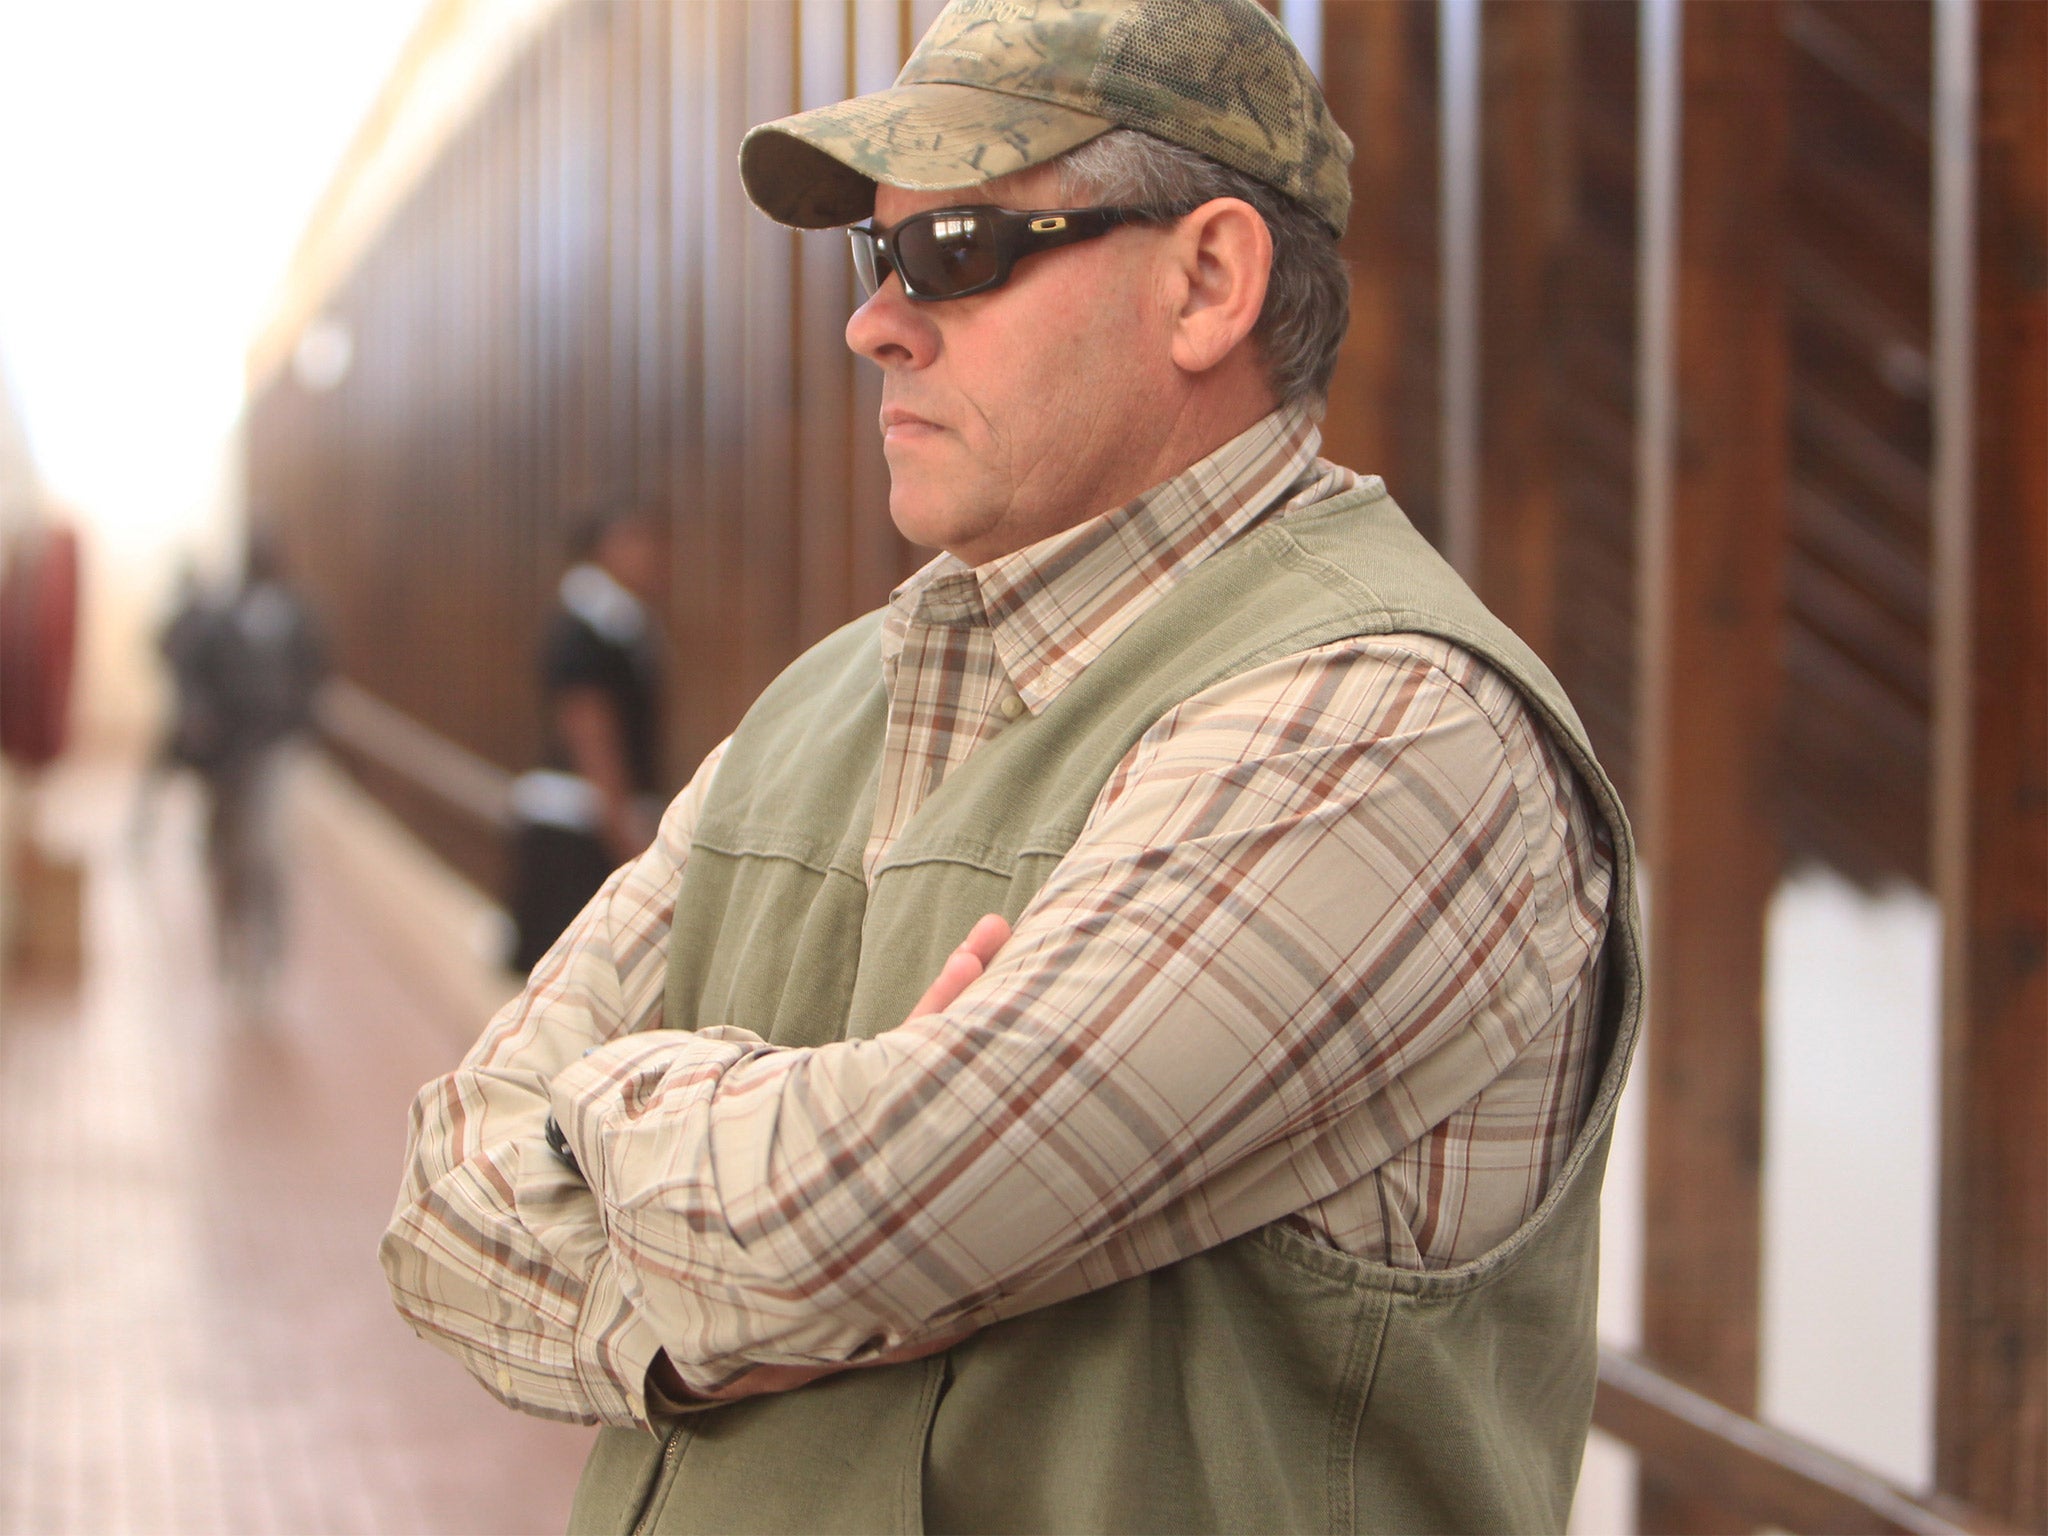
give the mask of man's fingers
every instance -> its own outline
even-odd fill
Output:
[[[956,953],[963,951],[974,955],[984,969],[1013,933],[1010,924],[998,914],[990,913],[978,920]]]
[[[945,1010],[980,975],[1011,934],[1010,924],[999,915],[990,913],[978,921],[963,942],[945,961],[938,976],[910,1012],[909,1017],[913,1018]]]
[[[984,970],[982,961],[963,947],[948,957],[938,976],[911,1010],[909,1017],[914,1018],[945,1010]]]

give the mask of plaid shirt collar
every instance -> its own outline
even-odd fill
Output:
[[[976,568],[943,553],[897,588],[884,618],[881,659],[892,694],[897,660],[913,624],[986,625],[1007,678],[1032,714],[1037,714],[1121,634],[1200,562],[1255,524],[1313,471],[1321,433],[1303,403],[1280,407],[1187,469],[1112,511]]]

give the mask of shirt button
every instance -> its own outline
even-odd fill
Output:
[[[501,1394],[510,1395],[513,1387],[513,1377],[507,1368],[500,1367],[496,1374],[496,1382]]]
[[[1022,700],[1013,694],[1003,698],[998,705],[999,713],[1007,720],[1014,721],[1024,713],[1025,706]]]

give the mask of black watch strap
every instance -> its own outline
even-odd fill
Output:
[[[555,1156],[580,1178],[583,1172],[554,1115],[550,1114],[545,1123],[544,1136],[548,1146]]]

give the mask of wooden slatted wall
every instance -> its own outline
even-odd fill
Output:
[[[1780,823],[1788,857],[1816,859],[1868,882],[1893,877],[1928,883],[1930,724],[1929,498],[1932,449],[1930,402],[1932,7],[1923,0],[1799,0],[1787,9],[1791,149],[1786,230],[1786,321],[1791,354],[1786,635]]]
[[[1679,122],[1724,121],[1681,162],[1679,249],[1703,309],[1676,329],[1674,503],[1686,540],[1658,546],[1645,519],[1639,299],[1643,4],[1495,0],[1480,7],[1479,332],[1476,572],[1483,596],[1525,627],[1567,684],[1616,779],[1644,810],[1663,893],[1695,938],[1687,956],[1665,946],[1658,1137],[1670,1195],[1710,1169],[1710,1218],[1672,1206],[1650,1231],[1651,1342],[1671,1370],[1738,1407],[1750,1403],[1755,1365],[1759,936],[1772,876],[1786,859],[1817,858],[1860,879],[1932,881],[1931,309],[1932,0],[1785,0],[1743,8],[1679,0],[1696,70]],[[784,232],[752,212],[736,183],[735,149],[750,123],[888,83],[936,0],[573,0],[543,30],[369,247],[327,305],[354,332],[356,365],[336,389],[316,394],[281,369],[251,399],[251,502],[280,527],[352,681],[472,753],[516,771],[538,746],[532,655],[570,525],[601,502],[629,499],[664,511],[675,533],[671,779],[678,782],[799,648],[877,601],[920,560],[888,523],[874,373],[843,348],[854,289],[840,236]],[[1443,9],[1431,0],[1324,0],[1320,52],[1333,110],[1355,137],[1354,314],[1324,429],[1331,456],[1385,477],[1425,533],[1446,522],[1442,92]],[[2031,1306],[2004,1356],[2005,1301],[1950,1340],[1943,1482],[2017,1518],[2039,1521],[2041,1221],[2017,1240]],[[498,834],[367,763],[363,774],[428,839],[485,881],[495,881]],[[2039,1056],[2040,912],[2013,895],[1997,920],[2012,925],[2015,1060]],[[2040,171],[2002,159],[2008,308],[2038,318],[2041,248],[2013,218]],[[2021,1447],[1992,1467],[1965,1400],[2011,1354]],[[1699,793],[1740,833],[1742,879],[1716,882],[1723,851],[1669,834]],[[1716,626],[1741,636],[1743,687],[1694,689],[1637,638],[1679,648],[1708,685],[1729,654]],[[1999,133],[2039,123],[2039,82],[2009,62]],[[1977,7],[2038,54],[2040,0],[1989,0]],[[2006,466],[2039,537],[2039,427]],[[1713,1527],[1717,1512],[1652,1483],[1652,1505],[1678,1526]],[[1955,1295],[2006,1296],[1990,1258],[1951,1277]],[[1953,1210],[1976,1209],[1995,1180],[1951,1170]],[[1957,877],[1962,890],[2000,835],[1980,828]],[[1716,763],[1713,730],[1743,732],[1739,757]],[[1729,220],[1766,220],[1716,257]],[[1952,1120],[1993,1092],[1952,1087]],[[1760,91],[1755,116],[1712,91]],[[1687,232],[1684,198],[1719,200]],[[1730,150],[1747,133],[1774,170]],[[1771,303],[1761,325],[1744,282]]]
[[[881,514],[885,472],[870,430],[875,384],[839,341],[851,290],[837,239],[774,230],[743,203],[731,152],[750,121],[886,81],[933,7],[928,0],[681,0],[568,6],[445,153],[329,302],[356,335],[356,367],[332,394],[310,395],[280,370],[251,404],[251,493],[283,522],[356,681],[496,763],[525,763],[537,728],[526,658],[567,526],[600,501],[630,497],[668,509],[678,533],[674,630],[688,673],[678,690],[673,771],[682,773],[793,648],[881,595],[912,559]],[[1866,878],[1927,875],[1928,79],[1927,0],[1802,0],[1788,7],[1794,150],[1787,259],[1793,472],[1783,818],[1789,847]],[[1553,659],[1620,779],[1628,779],[1633,708],[1632,443],[1635,5],[1489,7],[1489,142],[1523,158],[1488,163],[1483,394],[1485,587]],[[1333,455],[1385,475],[1426,532],[1439,520],[1436,20],[1430,4],[1328,0],[1323,54],[1334,106],[1362,144],[1351,254],[1360,297],[1326,429]],[[1548,35],[1542,71],[1517,33]]]
[[[338,388],[316,394],[282,369],[253,396],[248,433],[251,506],[280,523],[297,574],[335,633],[340,670],[354,682],[486,760],[514,770],[531,763],[540,731],[532,659],[569,530],[598,505],[626,499],[665,511],[674,528],[675,580],[668,622],[677,658],[668,771],[678,781],[734,722],[748,700],[802,646],[880,600],[919,560],[888,523],[872,370],[857,370],[840,337],[854,294],[842,236],[783,231],[755,215],[737,184],[735,146],[751,123],[889,81],[925,15],[895,0],[680,0],[671,4],[571,4],[554,19],[417,186],[326,306],[354,334],[354,364]],[[498,837],[391,775],[363,763],[360,771],[435,845],[489,884],[497,881]]]

